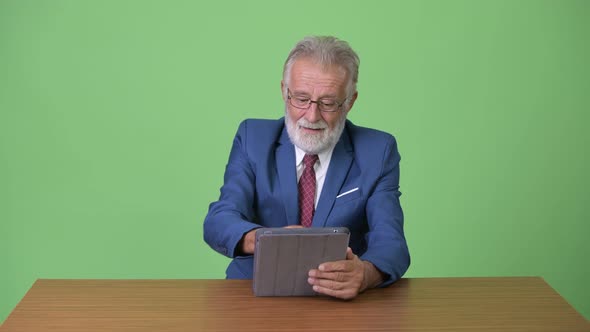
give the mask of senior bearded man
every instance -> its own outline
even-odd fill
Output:
[[[403,215],[399,199],[399,155],[395,138],[384,132],[354,125],[347,117],[358,96],[357,88],[359,59],[355,51],[345,42],[334,37],[312,37],[304,38],[292,49],[284,65],[281,89],[285,107],[285,117],[277,120],[248,119],[241,123],[233,142],[219,200],[211,204],[204,223],[204,239],[214,250],[233,259],[225,272],[228,279],[251,279],[253,275],[254,232],[261,227],[347,227],[350,231],[350,242],[345,260],[321,263],[317,269],[310,269],[308,281],[316,292],[343,299],[352,299],[367,288],[387,286],[397,280],[409,269],[410,257],[403,229]],[[302,193],[302,184],[313,185],[311,195]]]

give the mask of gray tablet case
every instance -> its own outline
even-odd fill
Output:
[[[322,263],[330,261],[345,260],[349,239],[349,230],[344,227],[329,227],[327,228],[261,228],[256,231],[256,241],[254,257],[254,271],[253,290],[255,296],[311,296],[316,294],[308,283],[308,271],[317,267]]]

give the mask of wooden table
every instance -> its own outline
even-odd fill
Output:
[[[55,280],[41,279],[36,282],[0,328],[0,332],[17,331],[213,331],[479,331],[590,331],[590,324],[540,278],[429,278],[403,279],[388,288],[369,290],[350,302],[323,297],[259,298],[252,296],[251,282],[244,280]]]

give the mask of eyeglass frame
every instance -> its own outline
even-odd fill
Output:
[[[314,101],[309,98],[308,104],[307,107],[300,107],[296,106],[291,102],[292,98],[291,93],[289,88],[287,88],[287,99],[289,100],[289,104],[294,107],[298,109],[306,110],[310,109],[311,105],[314,103],[316,104],[318,108],[321,112],[330,113],[334,113],[338,112],[341,108],[347,101],[349,98],[344,99],[341,103],[335,102],[339,105],[333,110],[323,110],[322,108],[324,104],[322,103],[321,99]]]

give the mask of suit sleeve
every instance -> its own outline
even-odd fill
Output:
[[[398,280],[407,270],[410,264],[409,252],[404,234],[403,225],[404,220],[399,198],[401,194],[399,190],[399,168],[400,156],[397,150],[397,146],[394,138],[390,136],[382,159],[380,176],[372,192],[367,201],[366,213],[369,231],[366,235],[367,249],[361,258],[374,264],[379,270],[389,276],[381,286],[386,286]]]
[[[224,183],[220,190],[220,196],[219,200],[210,204],[208,213],[204,222],[204,240],[216,251],[233,259],[236,255],[236,247],[244,234],[260,226],[252,222],[255,215],[253,208],[255,196],[255,174],[253,165],[247,154],[246,148],[248,124],[247,120],[241,123],[234,139],[224,177]]]

